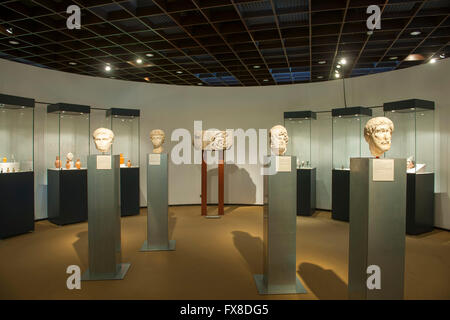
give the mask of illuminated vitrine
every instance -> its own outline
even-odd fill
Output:
[[[139,175],[140,165],[139,167],[140,151],[140,110],[136,109],[114,108],[110,108],[106,113],[108,121],[115,136],[111,151],[113,155],[120,155],[121,212],[121,216],[135,215],[139,214],[140,206]]]
[[[359,107],[339,108],[332,110],[332,210],[332,218],[338,220],[345,221],[349,221],[349,207],[350,185],[350,158],[354,158],[370,156],[370,152],[364,139],[364,127],[366,123],[372,115],[372,110],[369,108],[357,106]]]
[[[287,149],[289,154],[296,157],[297,177],[297,215],[309,216],[315,211],[316,197],[315,188],[316,190],[316,169],[312,162],[311,155],[311,130],[312,122],[317,118],[316,113],[309,111],[294,111],[292,112],[284,112],[284,125],[288,132],[289,140]]]
[[[47,179],[48,187],[47,191],[48,209],[48,218],[50,222],[60,225],[82,222],[87,220],[87,158],[89,154],[90,136],[90,106],[61,103],[47,105],[47,130],[46,134],[47,152]]]
[[[0,203],[0,239],[34,230],[34,126],[34,109],[35,103],[34,99],[25,98],[8,95],[0,94],[0,192],[2,196]]]
[[[386,103],[383,106],[385,116],[392,120],[394,124],[394,131],[392,137],[392,142],[390,150],[385,153],[385,157],[394,158],[405,158],[407,161],[407,199],[406,232],[409,234],[417,234],[432,231],[434,226],[434,116],[435,103],[431,101],[415,99],[404,100]]]

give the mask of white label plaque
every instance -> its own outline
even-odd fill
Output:
[[[100,170],[110,170],[111,168],[111,156],[107,155],[98,155],[97,158],[97,169]]]
[[[291,172],[291,157],[289,156],[277,156],[276,159],[276,172]]]
[[[394,181],[394,159],[374,159],[373,162],[373,181]]]
[[[160,165],[161,160],[160,159],[160,154],[149,154],[149,165]]]

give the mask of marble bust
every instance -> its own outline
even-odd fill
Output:
[[[232,130],[220,131],[222,130],[209,129],[211,130],[206,130],[196,131],[194,134],[194,147],[198,150],[214,150],[216,151],[221,150],[225,150],[231,148],[233,141],[234,136]]]
[[[164,142],[165,138],[165,134],[163,130],[159,129],[155,129],[150,132],[150,138],[153,145],[153,153],[155,154],[159,154],[163,152],[163,148],[162,146]]]
[[[114,133],[110,129],[104,128],[97,128],[93,133],[93,137],[95,144],[97,150],[103,153],[107,153],[109,152],[114,139]]]
[[[271,149],[273,155],[281,156],[285,154],[287,150],[287,144],[289,140],[288,134],[286,129],[284,126],[280,125],[276,125],[270,129],[270,133]]]
[[[394,130],[394,126],[393,122],[389,119],[385,117],[376,117],[369,120],[366,124],[364,128],[364,136],[366,141],[369,145],[369,148],[372,155],[376,157],[380,157],[382,155],[390,149],[391,145],[392,134]]]

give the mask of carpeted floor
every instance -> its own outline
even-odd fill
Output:
[[[200,216],[200,206],[170,207],[169,220],[171,238],[176,240],[176,251],[156,252],[138,252],[146,236],[146,209],[142,210],[141,215],[122,218],[122,260],[132,264],[124,280],[82,282],[82,290],[68,290],[66,286],[66,268],[70,265],[80,265],[82,272],[88,267],[88,249],[87,222],[60,227],[45,221],[37,222],[35,232],[10,238],[0,241],[0,299],[347,299],[348,223],[331,220],[328,212],[318,212],[312,217],[297,217],[297,257],[298,275],[307,290],[308,294],[264,296],[258,295],[252,274],[262,273],[262,206],[230,206],[225,208],[225,216],[220,219],[206,219]],[[416,237],[407,236],[406,245],[405,299],[450,299],[450,231],[436,230],[431,233]]]

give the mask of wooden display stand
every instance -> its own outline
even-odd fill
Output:
[[[224,214],[224,150],[218,150],[219,154],[218,173],[218,215],[220,216]],[[207,216],[207,165],[205,161],[205,150],[202,150],[202,163],[201,174],[202,178],[201,185],[201,216]]]

